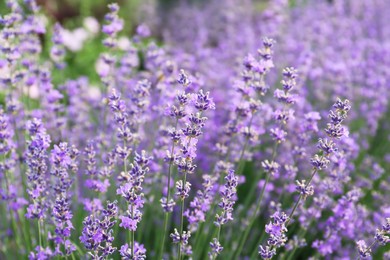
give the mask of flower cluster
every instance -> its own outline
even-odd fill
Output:
[[[35,218],[41,220],[45,218],[45,214],[48,206],[47,203],[48,189],[47,176],[48,172],[47,159],[48,158],[47,151],[51,143],[50,137],[46,132],[46,130],[43,126],[41,120],[35,118],[32,120],[27,122],[27,128],[31,136],[31,141],[28,142],[28,149],[26,155],[26,162],[28,166],[27,174],[29,182],[29,187],[28,192],[31,202],[27,209],[27,214],[25,215],[29,218]]]
[[[261,244],[259,247],[259,255],[264,259],[271,259],[276,253],[276,248],[284,246],[287,241],[287,235],[286,237],[287,229],[286,225],[289,218],[284,212],[276,212],[270,217],[274,220],[265,226],[265,232],[269,234],[269,237],[267,241],[267,246],[263,247]]]
[[[112,246],[114,238],[112,229],[116,221],[115,219],[117,215],[118,210],[117,201],[113,202],[108,202],[106,208],[102,210],[101,214],[101,218],[91,215],[85,218],[83,222],[83,230],[81,235],[80,240],[84,245],[93,259],[97,259],[104,258],[110,255],[115,252],[116,248]]]
[[[133,164],[131,164],[129,172],[125,173],[127,175],[122,175],[121,178],[123,185],[116,192],[123,197],[126,201],[128,203],[128,207],[125,215],[120,216],[121,222],[120,226],[135,232],[138,224],[141,220],[142,216],[141,208],[142,209],[144,202],[144,195],[142,192],[142,183],[144,182],[145,176],[149,171],[149,168],[147,167],[150,158],[147,157],[145,151],[142,151],[141,155],[136,153]]]
[[[361,258],[388,259],[390,198],[389,169],[390,156],[388,115],[389,111],[390,53],[389,1],[314,1],[310,4],[284,0],[266,1],[259,6],[253,1],[211,0],[204,4],[145,1],[122,5],[110,2],[106,10],[95,0],[92,7],[83,0],[79,11],[72,4],[63,9],[60,2],[56,8],[35,0],[7,0],[0,3],[0,213],[0,231],[1,259],[100,259],[115,258],[130,259],[214,259],[297,258],[350,259]],[[330,100],[338,100],[329,112]]]
[[[53,35],[52,37],[52,41],[54,44],[50,51],[51,57],[55,64],[58,69],[63,69],[65,66],[64,60],[65,56],[65,49],[63,44],[64,44],[62,35],[62,31],[63,29],[59,23],[56,23],[54,27]]]
[[[56,253],[61,255],[61,245],[64,245],[65,251],[65,255],[70,255],[75,249],[75,247],[69,239],[73,225],[71,221],[73,215],[70,208],[70,201],[71,195],[69,193],[73,180],[68,173],[68,169],[72,169],[72,171],[77,172],[78,166],[77,168],[76,159],[79,153],[79,152],[74,146],[68,147],[67,143],[60,143],[59,146],[55,145],[51,155],[51,160],[53,167],[50,174],[53,175],[56,181],[53,187],[55,198],[52,215],[53,215],[55,226],[55,235],[54,240],[56,244]]]
[[[236,201],[236,196],[237,190],[236,190],[238,183],[238,177],[235,175],[234,170],[229,170],[229,171],[225,178],[225,182],[224,186],[220,192],[221,198],[221,202],[217,205],[222,209],[221,213],[216,213],[214,224],[219,228],[218,236],[217,238],[213,238],[213,240],[210,244],[211,248],[211,252],[209,253],[210,257],[215,258],[220,254],[223,249],[219,241],[219,235],[222,225],[225,225],[229,221],[233,220],[233,208]]]
[[[110,48],[116,47],[117,43],[116,40],[117,33],[121,31],[123,28],[124,24],[123,20],[118,17],[119,6],[117,3],[113,3],[108,5],[108,7],[110,11],[105,17],[107,24],[103,26],[102,31],[104,33],[108,36],[103,42],[104,45]]]
[[[383,246],[388,244],[389,242],[390,244],[390,218],[387,218],[385,224],[383,224],[381,229],[376,229],[375,235],[375,239],[373,243],[371,245],[367,246],[366,242],[364,240],[360,240],[356,242],[357,247],[360,257],[364,259],[370,257],[372,253],[372,249],[375,244],[378,244]]]

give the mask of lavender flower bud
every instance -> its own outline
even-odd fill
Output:
[[[184,71],[183,69],[180,70],[179,79],[178,77],[177,82],[183,86],[183,87],[187,87],[192,83],[189,79],[187,75]]]
[[[381,245],[385,245],[390,242],[390,237],[385,233],[389,234],[389,232],[387,232],[384,230],[376,229],[375,240]]]
[[[259,246],[259,250],[258,252],[261,257],[266,260],[271,259],[272,259],[272,257],[276,255],[276,251],[275,249],[268,246],[263,247],[262,245]]]
[[[314,189],[312,185],[306,185],[306,180],[302,180],[300,183],[300,181],[296,181],[297,183],[296,189],[303,197],[305,200],[308,196],[312,196],[314,193]]]
[[[369,249],[365,242],[366,241],[360,240],[356,242],[358,251],[360,255],[363,259],[369,257],[371,254],[371,249]]]
[[[220,254],[222,252],[223,248],[217,238],[213,238],[213,240],[214,241],[210,242],[211,252],[209,252],[209,256],[214,258]]]
[[[127,244],[122,245],[120,250],[119,251],[120,255],[121,255],[123,260],[142,260],[146,259],[146,251],[145,247],[137,242],[135,242],[134,245],[134,255],[132,255],[131,251],[131,247]]]
[[[312,165],[315,169],[319,170],[326,169],[330,161],[324,157],[320,157],[320,156],[316,154],[315,156],[310,159]]]
[[[270,174],[273,175],[277,173],[278,173],[279,165],[277,162],[265,160],[261,164],[265,172]]]
[[[319,139],[317,147],[324,152],[325,156],[327,156],[338,150],[335,143],[331,140],[327,139]]]
[[[183,231],[182,235],[181,236],[176,228],[175,228],[173,233],[170,234],[170,236],[172,239],[173,243],[180,243],[182,245],[187,245],[188,243],[189,238],[191,237],[191,233],[188,231]]]
[[[191,184],[188,182],[185,183],[185,185],[183,185],[183,181],[181,180],[180,180],[176,182],[176,188],[177,190],[176,195],[182,200],[183,200],[189,196],[189,193],[191,188]]]

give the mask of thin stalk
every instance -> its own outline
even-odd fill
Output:
[[[248,145],[249,141],[249,137],[247,135],[244,142],[244,145],[241,151],[239,159],[239,163],[237,169],[237,175],[241,175],[244,168],[245,162],[242,160]],[[248,128],[249,134],[251,129],[254,116],[253,112],[252,114],[251,112],[251,117],[248,126]]]
[[[183,198],[181,202],[180,219],[180,235],[181,237],[183,233],[184,223],[184,203],[185,199]],[[181,243],[179,243],[178,246],[178,260],[181,260],[182,258]],[[186,171],[184,174],[183,181],[183,187],[185,187],[186,183],[187,175]]]
[[[135,240],[134,242],[135,238],[135,231],[132,230],[131,233],[131,254],[133,258],[134,256],[134,246]],[[133,220],[134,209],[132,204],[131,206],[131,214]]]
[[[263,199],[267,185],[268,185],[270,178],[270,173],[266,173],[266,179],[261,190],[260,196],[257,202],[257,205],[254,213],[251,218],[249,223],[245,230],[243,235],[240,239],[239,245],[237,249],[234,254],[233,259],[235,259],[235,257],[238,257],[243,249],[245,243],[248,237],[252,227],[255,221],[257,216],[260,209],[261,203]],[[272,154],[272,161],[274,161],[276,156],[276,152],[278,145],[278,143],[276,142],[273,149]],[[257,179],[254,186],[256,191],[257,181]],[[253,194],[249,194],[250,197]]]
[[[42,237],[41,224],[39,219],[38,221],[38,235],[39,241],[39,245],[42,249]]]
[[[252,227],[254,223],[261,205],[262,200],[264,196],[266,187],[268,184],[270,179],[270,175],[268,172],[266,175],[266,180],[264,184],[263,185],[260,196],[258,200],[256,208],[254,213],[251,218],[249,223],[245,230],[245,231],[241,239],[240,240],[239,246],[235,252],[234,256],[239,256],[243,248],[245,242],[248,237]]]
[[[162,240],[159,254],[158,255],[158,259],[162,259],[164,251],[165,243],[165,239],[168,231],[168,227],[169,213],[171,212],[165,212],[164,223],[164,228]],[[168,178],[167,197],[167,201],[165,202],[169,203],[170,198],[171,186],[170,188],[171,184],[172,166],[173,162],[171,159],[168,166]],[[175,146],[175,142],[173,142],[171,148],[171,155],[173,155]],[[176,130],[178,123],[178,119],[176,119],[175,125],[174,129]]]
[[[299,204],[302,199],[302,194],[301,194],[295,204],[292,211],[291,212],[289,216],[287,222],[286,220],[285,226],[287,227],[291,220],[291,219],[293,216]],[[317,169],[314,169],[309,180],[308,181],[306,186],[309,186],[311,183],[315,175],[318,171]]]
[[[301,193],[293,208],[291,212],[288,217],[287,222],[286,220],[285,226],[287,227],[291,220],[297,208],[302,200],[303,197]],[[318,171],[318,169],[316,168],[314,169],[313,169],[312,173],[308,181],[306,186],[309,186],[311,183],[315,175]],[[271,251],[273,248],[273,246],[271,246]],[[260,240],[259,243],[261,242]]]
[[[248,207],[255,192],[257,188],[257,185],[253,185],[252,186],[247,196],[246,195],[246,200],[244,202],[244,207],[246,208]],[[279,143],[276,142],[273,148],[273,149],[271,157],[273,162],[275,160],[276,156],[277,146],[278,148]],[[254,181],[255,184],[261,179],[259,178]],[[260,177],[260,174],[259,175]]]

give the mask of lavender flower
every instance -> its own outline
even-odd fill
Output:
[[[143,193],[139,193],[142,191],[141,183],[142,184],[144,176],[149,170],[146,166],[139,166],[136,162],[131,167],[129,174],[129,181],[131,182],[125,184],[118,189],[117,192],[119,194],[127,201],[128,205],[128,209],[125,215],[120,216],[122,223],[119,225],[132,231],[136,231],[137,225],[140,221],[142,217],[141,210],[144,204]]]
[[[117,43],[116,35],[119,32],[123,29],[123,24],[124,24],[123,20],[118,17],[119,6],[117,3],[113,3],[108,5],[108,7],[110,11],[105,17],[107,24],[102,27],[102,32],[109,36],[103,42],[104,45],[110,48],[112,48],[116,47]]]
[[[110,3],[101,27],[92,17],[78,17],[72,27],[80,21],[85,23],[71,32],[75,39],[66,37],[68,29],[46,17],[48,6],[40,5],[34,0],[5,0],[0,13],[0,195],[1,203],[0,244],[6,253],[18,259],[86,258],[97,259],[113,258],[118,246],[117,256],[124,259],[168,259],[173,257],[198,259],[228,256],[233,259],[261,257],[265,259],[279,258],[320,257],[327,259],[390,258],[386,248],[389,243],[390,184],[386,173],[390,159],[387,115],[389,106],[390,59],[388,19],[389,0],[367,1],[315,1],[308,5],[295,1],[292,9],[287,0],[273,0],[259,8],[251,1],[211,0],[205,5],[152,3],[141,0],[134,10],[130,27],[119,17],[120,7],[125,15],[128,7]],[[78,55],[67,55],[65,49],[82,38],[89,40]],[[253,228],[260,219],[271,215],[263,229]],[[330,111],[323,110],[338,96],[349,98],[350,102],[338,99]],[[321,118],[328,118],[323,131],[319,131]],[[105,49],[93,48],[102,38]],[[300,71],[290,66],[278,71],[282,64],[294,64]],[[125,27],[135,35],[120,35]],[[116,196],[119,202],[102,205]],[[257,52],[259,37],[268,36],[263,39]],[[80,232],[80,240],[73,239],[73,235]],[[351,123],[348,129],[344,124],[346,118]],[[54,42],[48,47],[43,39]],[[175,242],[166,246],[165,239]],[[95,73],[102,81],[96,83]]]
[[[63,69],[65,66],[64,60],[65,54],[64,41],[63,43],[62,30],[63,30],[60,24],[56,23],[54,27],[53,36],[52,35],[52,40],[54,44],[52,48],[50,53],[52,59],[56,65],[57,69]]]
[[[326,158],[330,156],[329,151],[336,151],[332,144],[333,141],[319,139],[319,154],[315,154],[310,160],[313,167],[312,174],[308,180],[298,181],[296,189],[300,194],[300,195],[289,216],[283,213],[276,212],[272,217],[274,221],[267,225],[265,232],[269,234],[270,236],[267,243],[270,249],[260,247],[258,253],[265,259],[270,259],[277,253],[273,249],[284,246],[287,241],[287,237],[283,234],[287,232],[287,227],[297,208],[301,200],[306,200],[307,197],[314,194],[314,189],[311,183],[316,173],[321,170],[326,168],[330,161]],[[341,122],[345,119],[350,108],[348,100],[342,101],[339,98],[333,107],[337,110],[330,112],[331,121],[325,130],[329,137],[338,140],[344,135],[345,130],[339,132],[337,135],[332,132],[327,131],[331,128],[345,129],[341,126]],[[334,120],[332,117],[337,114],[340,119]],[[331,146],[331,150],[327,148]],[[326,148],[325,151],[324,153],[324,147]]]
[[[73,226],[71,220],[73,216],[70,209],[70,202],[69,204],[70,196],[69,191],[73,181],[67,170],[71,168],[77,172],[77,165],[74,161],[79,153],[75,147],[70,147],[65,143],[60,143],[59,146],[55,145],[51,156],[51,160],[53,167],[51,174],[55,177],[56,181],[53,188],[55,196],[55,202],[53,206],[52,214],[54,219],[55,227],[55,235],[54,240],[56,244],[56,254],[62,255],[61,249],[61,245],[63,245],[65,249],[65,255],[70,255],[75,250],[75,246],[69,240]]]
[[[233,213],[233,207],[236,201],[236,188],[238,184],[238,177],[234,174],[234,170],[230,170],[225,178],[225,184],[220,193],[221,197],[221,201],[218,205],[222,210],[221,212],[216,214],[214,223],[218,228],[218,234],[216,238],[213,238],[213,240],[210,244],[211,252],[209,252],[209,256],[214,259],[218,256],[223,249],[219,241],[222,225],[224,225],[229,221],[233,220],[232,211]]]
[[[115,219],[118,210],[117,206],[117,202],[108,202],[106,208],[102,212],[100,218],[92,215],[86,217],[83,222],[83,230],[81,235],[80,240],[84,245],[90,255],[94,259],[100,259],[108,256],[115,252],[116,248],[112,246],[113,240],[114,240],[112,227],[113,227],[116,221]]]
[[[367,246],[366,242],[364,240],[360,240],[356,242],[356,244],[360,257],[364,259],[365,258],[370,257],[372,252],[372,248],[377,244],[384,246],[390,243],[390,218],[386,218],[386,223],[382,225],[382,229],[376,229],[375,235],[375,239],[374,241],[371,245]]]
[[[137,224],[141,221],[142,215],[141,211],[143,207],[144,203],[144,195],[142,192],[142,185],[145,178],[145,174],[149,172],[148,163],[149,165],[150,158],[146,156],[146,152],[142,150],[141,154],[135,153],[134,163],[130,165],[130,171],[125,173],[126,174],[121,176],[128,180],[116,191],[127,201],[128,205],[127,210],[124,215],[120,215],[121,222],[120,226],[130,230],[132,234],[132,239],[130,242],[130,252],[126,252],[127,250],[126,248],[127,244],[123,245],[121,249],[121,255],[124,257],[132,257],[128,259],[145,259],[145,253],[139,247],[134,240],[134,234],[137,229]]]
[[[46,153],[47,149],[50,145],[50,137],[46,133],[46,129],[42,125],[40,119],[34,119],[33,121],[29,121],[27,124],[28,129],[33,138],[28,143],[28,149],[26,153],[26,160],[28,167],[27,175],[29,182],[29,187],[28,192],[31,202],[27,209],[26,218],[36,218],[40,220],[44,219],[47,208],[47,200],[46,202],[47,194],[47,165],[46,160],[48,156]]]
[[[134,248],[134,252],[132,255],[131,250],[128,244],[122,245],[121,249],[119,250],[120,254],[122,257],[122,259],[129,260],[142,260],[146,259],[146,250],[143,245],[138,243],[139,242],[135,242]]]

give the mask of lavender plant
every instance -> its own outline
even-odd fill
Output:
[[[215,0],[196,4],[186,0],[168,7],[151,0],[140,3],[138,25],[131,25],[121,2],[99,8],[96,18],[80,17],[84,25],[76,19],[70,23],[49,15],[50,8],[32,0],[6,0],[0,8],[0,259],[234,259],[388,259],[390,254],[389,207],[390,134],[389,129],[390,31],[387,25],[389,4],[387,0],[365,1],[255,1]]]

